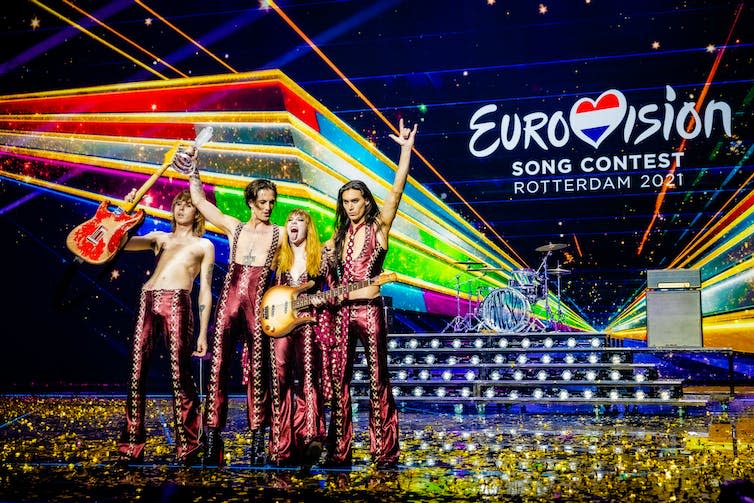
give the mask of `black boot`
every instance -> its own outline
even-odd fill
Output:
[[[323,446],[321,442],[317,440],[314,440],[308,445],[304,451],[302,458],[302,467],[308,468],[314,465],[319,463],[321,455],[323,451]]]
[[[250,457],[251,457],[251,464],[255,466],[262,466],[266,464],[264,440],[265,437],[263,429],[252,430],[252,441]]]
[[[212,428],[207,431],[205,449],[203,460],[203,465],[206,467],[220,467],[224,465],[224,447],[222,438],[220,434],[220,429]]]

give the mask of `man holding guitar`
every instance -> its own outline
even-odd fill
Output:
[[[397,412],[390,384],[387,363],[387,329],[384,316],[384,307],[378,286],[372,285],[349,293],[343,301],[335,323],[335,342],[331,352],[332,392],[331,419],[328,437],[327,466],[351,466],[351,442],[353,433],[350,390],[356,341],[360,340],[365,349],[370,379],[370,450],[373,460],[379,468],[391,467],[397,463],[399,452]],[[373,278],[381,271],[388,247],[388,238],[404,189],[408,174],[410,157],[417,128],[406,129],[401,118],[398,136],[389,136],[401,146],[401,153],[392,188],[388,194],[380,211],[371,192],[363,182],[356,180],[348,182],[339,190],[337,202],[334,239],[328,242],[328,258],[335,264],[340,285]]]
[[[146,441],[144,423],[146,395],[145,385],[155,337],[162,331],[169,354],[174,394],[175,440],[178,460],[185,464],[191,464],[200,445],[201,421],[198,396],[191,370],[193,319],[190,294],[195,278],[200,277],[199,305],[200,327],[194,356],[204,356],[207,349],[207,331],[212,300],[211,289],[212,270],[214,263],[214,246],[208,239],[200,237],[204,234],[204,218],[193,205],[188,191],[183,191],[174,198],[172,205],[172,233],[154,231],[142,236],[131,237],[126,243],[124,249],[133,251],[152,250],[157,257],[157,264],[150,278],[142,288],[133,344],[130,379],[126,410],[126,422],[118,444],[121,462],[140,462],[143,458],[143,451]],[[126,197],[126,201],[132,201],[136,195],[135,189]]]
[[[251,218],[245,223],[223,213],[206,199],[198,171],[194,170],[189,176],[191,200],[208,220],[228,235],[231,249],[228,271],[217,308],[213,344],[210,379],[205,406],[205,425],[207,432],[205,459],[205,466],[221,466],[224,461],[223,445],[221,434],[227,419],[227,389],[231,356],[237,339],[243,342],[242,378],[247,387],[248,420],[252,435],[253,464],[264,463],[264,429],[269,423],[270,396],[269,391],[269,342],[262,332],[259,311],[261,297],[268,284],[273,259],[279,247],[280,228],[269,221],[276,201],[277,193],[275,184],[265,179],[254,180],[245,188],[245,200],[251,211]]]

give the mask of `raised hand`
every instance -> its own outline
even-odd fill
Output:
[[[414,140],[417,130],[418,124],[414,124],[413,129],[405,128],[404,125],[403,119],[400,119],[398,128],[399,132],[399,136],[397,136],[392,134],[388,135],[397,143],[403,148],[412,148],[414,144]]]

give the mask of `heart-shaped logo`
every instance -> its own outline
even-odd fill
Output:
[[[575,135],[587,143],[597,148],[622,121],[625,115],[627,107],[624,95],[619,90],[611,89],[601,94],[596,101],[589,98],[582,98],[575,102],[570,111],[570,126]]]

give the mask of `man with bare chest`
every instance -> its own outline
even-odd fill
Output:
[[[200,445],[201,425],[198,394],[191,372],[193,317],[190,292],[198,274],[200,278],[199,306],[200,328],[194,356],[204,356],[207,348],[207,331],[212,300],[211,291],[212,270],[214,263],[214,245],[207,239],[201,237],[204,232],[204,219],[192,203],[188,191],[182,191],[172,202],[172,218],[173,230],[169,233],[156,231],[130,238],[123,249],[132,251],[151,250],[158,256],[154,272],[142,288],[133,345],[125,425],[117,446],[123,462],[141,462],[146,439],[144,424],[146,396],[145,385],[155,338],[161,331],[169,354],[174,396],[174,425],[178,460],[185,464],[191,464]],[[134,198],[135,190],[128,195],[126,200]]]
[[[261,297],[268,284],[273,258],[279,247],[280,228],[269,221],[278,194],[274,183],[263,179],[252,181],[245,189],[246,202],[251,210],[251,218],[245,223],[223,213],[206,199],[197,170],[190,175],[190,189],[192,201],[208,220],[228,234],[230,246],[229,267],[217,307],[210,378],[205,407],[205,426],[207,430],[205,457],[205,466],[221,466],[224,462],[223,444],[221,434],[226,422],[228,409],[227,390],[231,358],[237,339],[243,343],[242,378],[247,387],[248,420],[252,435],[252,462],[260,465],[264,460],[264,430],[270,421],[269,367],[269,342],[262,331],[259,314]]]

